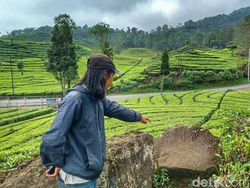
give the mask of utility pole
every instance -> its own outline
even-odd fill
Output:
[[[12,94],[14,97],[14,83],[13,72],[12,63],[13,65],[12,57],[10,57],[11,71],[12,87]]]
[[[249,52],[248,65],[248,83],[250,80],[250,49],[249,47]]]
[[[12,55],[10,55],[10,63],[11,67],[10,65],[11,70],[11,74],[12,86],[12,94],[14,97],[14,83],[13,72],[13,68],[12,63],[13,65]],[[11,39],[11,48],[13,48],[13,39]]]

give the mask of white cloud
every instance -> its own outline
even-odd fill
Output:
[[[0,0],[0,32],[4,33],[16,29],[31,27],[38,27],[44,25],[53,25],[53,18],[61,13],[67,13],[71,15],[76,24],[82,26],[86,24],[91,26],[102,21],[109,23],[111,27],[118,28],[127,28],[127,26],[133,27],[134,26],[140,29],[149,30],[164,24],[175,26],[179,23],[182,23],[190,19],[195,21],[209,16],[213,16],[219,14],[227,14],[242,7],[250,6],[250,0],[229,0],[216,0],[63,0],[65,1],[57,0]]]
[[[152,0],[150,3],[150,10],[155,13],[159,12],[162,13],[165,17],[170,18],[174,16],[176,14],[180,7],[179,1],[173,0],[167,0],[169,1],[163,0],[154,0],[154,1]]]

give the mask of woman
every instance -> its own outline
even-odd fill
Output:
[[[54,172],[50,173],[47,170],[44,174],[52,180],[55,180],[58,174],[58,183],[60,188],[65,187],[93,188],[96,187],[96,181],[102,171],[105,158],[106,143],[104,125],[104,116],[113,117],[124,121],[131,122],[139,121],[144,124],[148,123],[149,119],[134,110],[130,110],[121,105],[106,98],[106,90],[112,83],[113,75],[118,72],[113,62],[108,56],[101,54],[90,56],[87,63],[88,68],[84,76],[76,86],[68,90],[60,105],[56,116],[51,126],[42,138],[42,142],[40,146],[40,154],[43,165],[54,166],[55,168]]]

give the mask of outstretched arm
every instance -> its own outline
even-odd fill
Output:
[[[140,121],[145,124],[150,120],[145,116],[144,116],[138,112],[134,110],[131,110],[127,108],[122,105],[117,103],[114,101],[108,100],[110,99],[105,98],[103,101],[104,113],[105,116],[112,117],[125,121],[129,122],[133,122]]]

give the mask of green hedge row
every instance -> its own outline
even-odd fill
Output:
[[[0,121],[0,126],[1,126],[13,123],[20,121],[22,121],[33,118],[39,116],[51,113],[54,111],[52,108],[46,108],[48,109],[44,109],[37,111],[33,112],[24,114],[14,117],[8,118],[1,120]]]
[[[242,79],[244,76],[242,72],[241,71],[231,72],[230,70],[226,70],[218,72],[219,73],[210,70],[208,71],[194,71],[186,70],[181,73],[181,74],[177,72],[172,72],[168,75],[165,77],[163,85],[164,89],[192,89],[192,88],[194,84],[213,83],[219,82],[223,81],[238,80]],[[161,80],[157,80],[154,85],[158,88],[162,87],[161,86]]]

